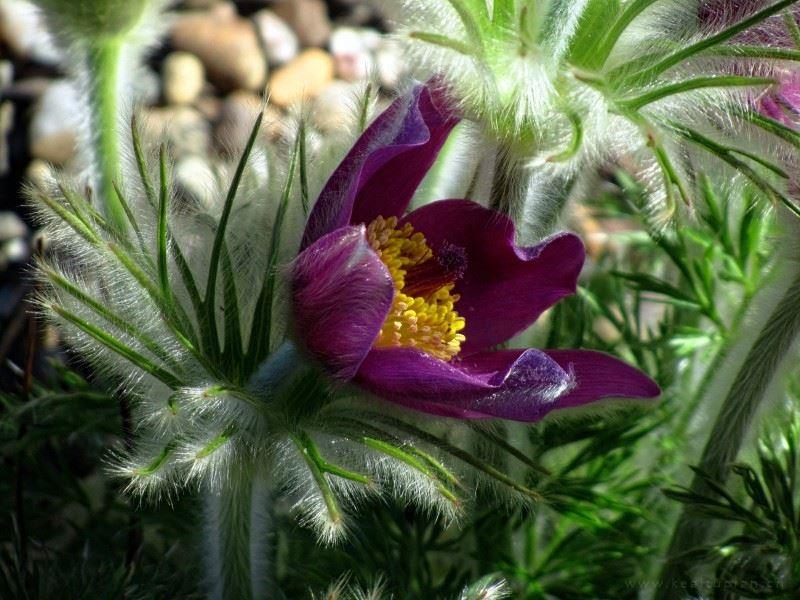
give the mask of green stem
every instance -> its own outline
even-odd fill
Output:
[[[710,434],[699,463],[699,468],[717,482],[725,482],[729,474],[731,464],[736,458],[745,439],[751,424],[772,382],[778,374],[800,332],[800,273],[795,271],[792,281],[769,316],[751,347],[727,394]],[[676,525],[671,541],[656,598],[662,600],[681,597],[674,584],[688,569],[683,557],[687,551],[706,544],[709,532],[709,520],[697,517],[685,508]],[[707,484],[696,475],[690,487],[696,494],[708,494]]]
[[[120,172],[119,105],[119,86],[121,61],[124,44],[124,36],[103,36],[96,39],[88,50],[88,71],[92,79],[90,86],[90,104],[93,151],[93,158],[97,165],[99,181],[97,192],[101,200],[102,211],[111,224],[121,231],[126,231],[127,225],[126,216],[114,185],[119,179]]]
[[[229,471],[228,478],[220,490],[206,493],[204,511],[206,548],[205,555],[207,575],[210,584],[209,597],[218,600],[253,600],[270,597],[270,590],[275,586],[271,576],[270,559],[270,532],[272,515],[270,508],[270,491],[264,474],[256,469],[240,468]]]
[[[517,223],[525,200],[525,186],[528,178],[525,173],[525,168],[509,146],[501,145],[497,152],[494,177],[493,179],[490,200],[490,208],[509,215]]]

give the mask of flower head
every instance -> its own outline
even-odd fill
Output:
[[[521,421],[537,421],[554,409],[577,406],[608,397],[650,398],[660,394],[657,385],[639,371],[605,354],[579,350],[493,349],[531,325],[548,307],[575,290],[584,259],[584,246],[574,234],[560,233],[533,247],[517,247],[513,223],[505,216],[467,200],[442,200],[405,214],[413,194],[457,120],[440,93],[420,85],[396,102],[369,127],[328,181],[312,211],[303,237],[302,250],[291,270],[292,300],[296,331],[306,352],[333,378],[353,382],[381,398],[423,412],[466,419],[496,417]]]
[[[124,33],[138,23],[151,0],[71,0],[67,1],[59,0],[36,0],[52,16],[58,19],[60,24],[75,33],[84,36],[115,35]]]

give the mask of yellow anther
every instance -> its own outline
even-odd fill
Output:
[[[450,360],[460,352],[465,336],[459,332],[466,327],[465,320],[453,309],[460,297],[452,292],[454,287],[452,279],[425,296],[411,296],[403,293],[409,270],[435,258],[423,234],[415,231],[410,223],[406,223],[399,229],[397,217],[384,218],[379,216],[367,226],[367,236],[371,246],[388,268],[395,286],[395,294],[392,306],[375,343],[375,347],[415,347],[441,360]]]

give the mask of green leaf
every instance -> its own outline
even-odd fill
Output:
[[[172,389],[176,389],[182,385],[179,379],[167,370],[160,367],[144,356],[106,332],[57,305],[53,304],[49,306],[56,314],[111,350],[130,362],[137,367],[156,378]]]
[[[482,56],[484,52],[483,39],[481,29],[475,15],[471,12],[470,8],[467,4],[468,0],[447,0],[457,13],[464,27],[469,43],[475,47],[478,56]]]
[[[615,22],[621,11],[621,0],[589,0],[580,20],[578,29],[572,39],[567,61],[571,64],[581,68],[590,69],[596,69],[602,66],[603,59],[602,54],[604,50],[608,33],[608,22]]]
[[[235,433],[235,428],[231,425],[221,433],[213,438],[209,443],[196,453],[195,458],[197,460],[201,460],[207,458],[231,441],[232,438]]]
[[[217,277],[222,249],[229,219],[242,177],[259,132],[264,115],[262,111],[257,118],[251,132],[230,185],[218,226],[212,248],[204,300],[203,305],[206,312],[205,325],[208,329],[205,339],[208,346],[206,350],[212,356],[219,355],[219,340],[216,321],[216,297]]]
[[[173,453],[177,444],[174,440],[166,445],[158,455],[146,466],[136,470],[136,474],[140,476],[149,476],[153,475],[163,468],[167,463],[170,457]]]
[[[738,34],[759,23],[771,16],[794,4],[797,0],[782,0],[729,27],[718,33],[700,41],[683,47],[661,59],[653,65],[637,72],[625,79],[627,83],[651,81],[669,69],[699,53],[723,43],[734,37]],[[643,0],[634,0],[635,3]]]
[[[246,358],[245,374],[251,373],[254,367],[262,361],[269,352],[271,343],[273,299],[277,273],[276,269],[279,257],[284,221],[292,191],[299,152],[300,136],[295,141],[290,161],[283,192],[273,226],[268,257],[261,290],[256,305],[248,343]]]
[[[134,153],[141,182],[144,187],[147,199],[150,204],[151,208],[156,209],[156,198],[155,189],[150,179],[146,162],[142,148],[140,134],[137,122],[136,114],[134,113],[131,119],[131,128],[132,142]]]
[[[791,200],[746,163],[735,157],[736,150],[722,145],[692,129],[673,122],[669,124],[678,134],[732,166],[751,181],[765,193],[773,199],[780,202],[796,215],[800,217],[800,208]]]
[[[701,302],[696,298],[682,291],[671,284],[657,277],[645,274],[630,273],[626,273],[614,271],[612,274],[633,283],[638,290],[663,295],[679,303],[698,308],[702,306]]]
[[[167,235],[168,212],[168,190],[166,156],[166,148],[162,145],[160,149],[159,159],[160,171],[160,189],[158,209],[157,236],[158,274],[162,297],[168,306],[172,304],[172,292],[169,279]]]
[[[304,215],[308,215],[310,208],[309,188],[307,171],[308,169],[308,159],[306,145],[306,125],[305,121],[301,120],[299,126],[298,134],[299,138],[299,161],[300,193],[301,201]],[[367,108],[366,104],[362,109],[362,113],[360,118],[361,132],[365,129]],[[365,102],[368,103],[370,85],[367,85],[365,96]]]
[[[137,329],[128,321],[121,317],[99,302],[82,291],[72,283],[53,270],[43,267],[42,270],[51,282],[75,298],[91,310],[128,335],[135,338],[149,351],[161,360],[167,363],[173,362],[169,355],[156,341]]]
[[[714,75],[685,80],[655,88],[637,97],[619,100],[617,104],[631,111],[637,111],[647,105],[671,96],[701,89],[739,87],[748,87],[773,85],[777,82],[771,78],[730,75]]]
[[[468,44],[444,35],[428,32],[414,31],[409,33],[410,38],[418,40],[452,50],[460,54],[471,57],[478,57],[478,53],[474,47]]]
[[[240,378],[243,374],[241,373],[243,353],[239,307],[237,294],[235,273],[228,250],[227,245],[223,245],[222,260],[224,312],[225,336],[225,343],[223,355],[225,364],[229,366],[227,370],[235,372],[234,380],[241,384]]]

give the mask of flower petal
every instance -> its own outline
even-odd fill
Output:
[[[450,132],[459,120],[440,108],[446,103],[441,93],[420,85],[415,87],[412,92],[397,99],[364,132],[325,185],[310,214],[302,242],[303,249],[326,233],[348,224],[368,223],[378,216],[390,217],[402,215],[420,183],[431,166]]]
[[[448,243],[466,249],[467,265],[464,277],[456,283],[455,290],[461,297],[455,308],[466,319],[465,342],[462,346],[462,355],[482,350],[506,341],[534,322],[542,312],[563,297],[574,293],[585,256],[583,244],[575,234],[564,233],[554,236],[534,247],[522,248],[514,244],[514,225],[506,216],[466,200],[447,200],[427,204],[404,218],[425,236],[434,253]]]
[[[352,378],[374,342],[390,309],[394,294],[394,287],[390,274],[368,243],[364,226],[348,226],[325,235],[298,255],[291,268],[291,299],[296,331],[305,350],[334,378],[344,380]]]
[[[545,354],[535,349],[513,350],[475,354],[464,360],[445,362],[412,348],[379,348],[370,352],[362,363],[354,381],[377,396],[412,409],[432,414],[464,419],[501,418],[522,421],[536,421],[550,410],[560,395],[570,388],[571,381],[567,372]]]
[[[544,352],[574,377],[575,385],[569,392],[558,399],[556,408],[574,407],[605,398],[654,398],[660,395],[661,391],[658,385],[644,373],[612,356],[600,352],[581,350],[545,350]]]

